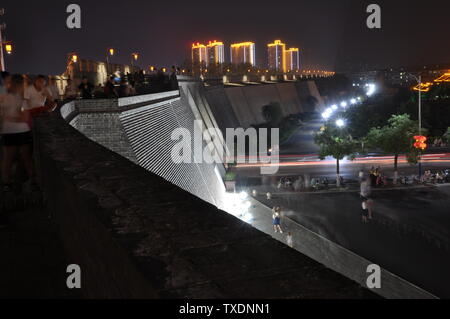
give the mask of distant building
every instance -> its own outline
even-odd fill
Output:
[[[256,64],[256,56],[255,43],[251,42],[245,42],[241,43],[236,43],[231,45],[231,63],[238,65],[239,64],[250,64],[253,66],[257,65]]]
[[[272,43],[268,44],[268,66],[270,70],[274,70],[278,72],[286,72],[286,61],[285,57],[286,45],[279,40],[275,40],[274,43]]]
[[[346,74],[347,76],[351,81],[353,86],[356,87],[363,87],[367,84],[373,83],[377,82],[377,80],[379,76],[379,71],[373,70],[375,71],[365,71],[350,73]]]
[[[224,46],[223,42],[219,42],[215,40],[212,43],[211,40],[207,46],[207,66],[212,65],[221,64],[225,62],[224,50]]]
[[[204,65],[206,66],[208,65],[208,61],[207,48],[205,45],[198,43],[192,45],[192,62],[194,66],[200,66]]]
[[[299,53],[300,53],[298,48],[289,48],[291,49],[285,51],[286,71],[289,72],[293,72],[300,70],[300,60]]]

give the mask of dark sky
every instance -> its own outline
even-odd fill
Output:
[[[222,40],[227,44],[239,41],[255,41],[257,45],[257,63],[266,63],[266,43],[279,38],[291,45],[302,48],[302,62],[306,68],[318,68],[328,70],[338,70],[352,67],[379,68],[421,64],[450,63],[450,0],[417,1],[413,0],[274,0],[270,1],[238,0],[219,1],[187,0],[129,0],[125,1],[83,0],[34,0],[1,0],[0,7],[6,8],[6,14],[0,20],[7,23],[6,37],[14,42],[15,52],[5,60],[10,72],[59,74],[64,71],[66,53],[76,51],[82,58],[104,60],[106,49],[111,46],[118,51],[112,62],[129,63],[131,52],[141,52],[140,66],[168,66],[181,63],[190,53],[191,43],[195,41]],[[371,3],[378,3],[382,9],[382,29],[374,31],[366,28],[366,6]],[[78,3],[82,9],[82,30],[69,30],[66,26],[66,7],[71,3]]]

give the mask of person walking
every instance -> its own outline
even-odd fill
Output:
[[[362,167],[361,170],[359,172],[358,176],[360,183],[363,182],[364,178],[364,170]]]
[[[362,222],[364,223],[368,223],[370,219],[371,221],[373,218],[373,205],[374,203],[372,199],[370,198],[363,198],[362,207]]]
[[[3,192],[8,193],[12,192],[12,169],[15,158],[19,154],[27,172],[32,187],[36,186],[34,164],[32,158],[32,135],[28,111],[27,101],[24,98],[24,78],[20,75],[14,75],[11,80],[11,84],[8,94],[4,97],[0,103],[0,110],[3,115],[2,120],[2,149],[3,153],[2,168]]]
[[[282,234],[283,232],[281,226],[281,211],[280,207],[277,207],[273,209],[273,225],[275,233],[281,232],[280,233]]]

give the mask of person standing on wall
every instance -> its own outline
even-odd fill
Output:
[[[87,77],[83,77],[82,81],[78,88],[79,91],[82,99],[92,99],[92,94],[94,87],[94,85],[93,85],[89,82]]]

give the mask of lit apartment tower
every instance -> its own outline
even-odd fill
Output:
[[[214,65],[224,63],[225,59],[224,52],[224,46],[223,42],[219,42],[215,40],[212,43],[211,40],[207,46],[207,54],[208,58],[207,61],[207,65]]]
[[[208,62],[207,55],[207,48],[205,45],[198,43],[194,43],[192,46],[192,62],[194,66],[199,66],[200,68],[203,64],[206,66]]]
[[[298,48],[289,48],[291,49],[285,51],[286,71],[289,72],[296,71],[300,69],[300,65],[299,50]]]
[[[286,72],[286,62],[285,57],[286,45],[279,40],[275,40],[274,43],[272,43],[268,44],[268,56],[269,60],[268,62],[268,66],[270,70],[275,70],[279,72]]]
[[[248,63],[255,67],[256,63],[256,58],[255,43],[251,42],[245,42],[241,43],[231,44],[231,63],[238,65],[239,64],[246,64]]]

